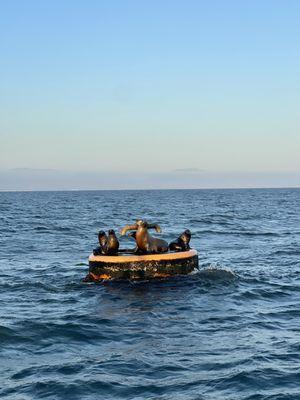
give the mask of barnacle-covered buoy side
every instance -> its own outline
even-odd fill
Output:
[[[139,280],[161,278],[165,278],[177,275],[185,275],[191,273],[194,269],[198,268],[198,255],[196,250],[192,249],[191,250],[182,252],[145,255],[129,255],[124,254],[117,256],[98,256],[90,255],[89,260],[89,273],[86,279],[88,281],[100,281],[106,279],[120,279]]]

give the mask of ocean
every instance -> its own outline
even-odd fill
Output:
[[[0,192],[0,398],[15,400],[40,399],[135,399],[215,400],[234,399],[300,399],[300,189],[243,189],[235,190],[95,191],[53,192]],[[118,229],[140,218],[159,223],[162,228],[161,238],[172,241],[187,227],[192,233],[191,246],[199,252],[199,271],[188,276],[146,282],[105,282],[97,284],[81,282],[88,272],[88,256],[97,245],[97,232],[102,229]],[[121,238],[121,247],[135,244],[129,239]]]

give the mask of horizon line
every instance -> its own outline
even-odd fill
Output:
[[[175,190],[182,191],[186,190],[190,191],[203,190],[264,190],[275,189],[279,190],[286,189],[300,189],[300,186],[268,186],[258,187],[260,186],[246,187],[243,186],[239,187],[218,187],[210,188],[212,187],[192,188],[143,188],[135,189],[131,188],[125,189],[37,189],[39,190],[31,189],[0,189],[0,193],[9,193],[14,192],[12,193],[33,192],[77,192],[112,191],[171,191]]]

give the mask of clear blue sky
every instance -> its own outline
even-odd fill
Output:
[[[84,171],[130,172],[136,169],[141,173],[168,173],[178,169],[224,172],[300,172],[300,1],[144,1],[63,1],[12,0],[1,2],[0,21],[0,170],[15,168],[54,169],[66,171]]]

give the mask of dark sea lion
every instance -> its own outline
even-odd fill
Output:
[[[190,230],[186,229],[175,241],[172,241],[169,245],[169,249],[175,251],[186,251],[190,249],[189,243],[191,238],[191,234]]]
[[[103,255],[101,247],[96,247],[98,248],[93,249],[93,254],[94,256]]]
[[[130,232],[128,235],[128,236],[134,238],[132,239],[136,240],[136,231],[132,231],[134,232]]]
[[[137,247],[139,252],[143,254],[150,254],[163,253],[168,251],[168,243],[164,240],[152,237],[148,232],[148,229],[153,228],[158,232],[162,232],[160,226],[156,224],[149,224],[144,220],[139,220],[133,225],[128,225],[124,227],[121,231],[121,235],[125,235],[127,231],[132,230],[137,231],[135,236]]]
[[[98,235],[98,239],[101,250],[102,248],[103,253],[105,253],[106,252],[107,244],[108,239],[106,233],[102,230],[103,231],[99,231]]]
[[[107,243],[106,252],[107,255],[116,255],[118,252],[119,246],[119,242],[113,229],[112,229],[108,231]]]
[[[105,232],[103,231],[99,231],[98,235],[99,247],[98,247],[95,249],[93,249],[93,253],[95,256],[98,255],[102,255],[106,254],[107,250],[107,241],[108,239]]]

